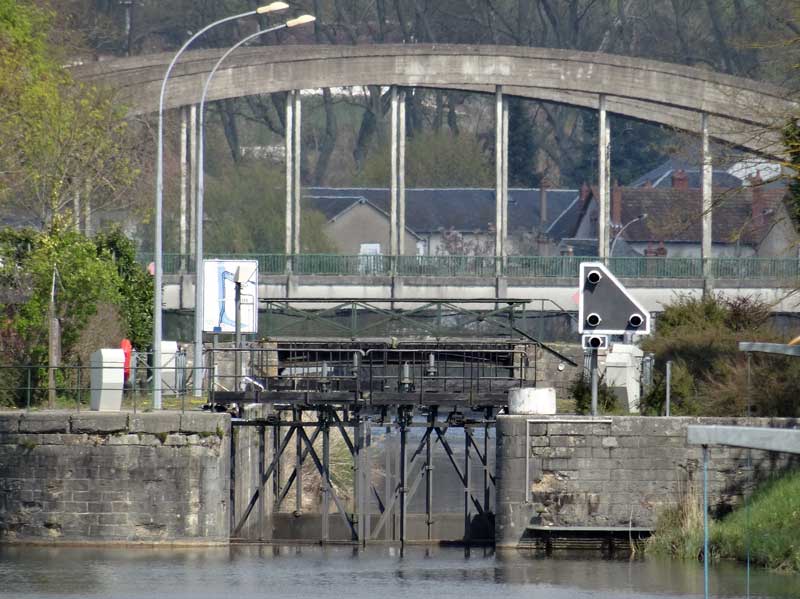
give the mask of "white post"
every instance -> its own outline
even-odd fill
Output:
[[[397,225],[398,219],[397,214],[398,192],[398,129],[399,113],[397,88],[392,85],[390,93],[391,102],[390,147],[391,172],[390,191],[390,254],[393,260],[397,256],[398,250],[397,235]]]
[[[300,90],[296,90],[294,96],[294,132],[293,136],[294,150],[293,161],[294,173],[293,177],[294,193],[294,207],[293,211],[294,221],[294,254],[299,255],[301,252],[301,180],[301,148],[302,132],[301,95]]]
[[[502,203],[502,238],[501,255],[504,259],[508,253],[508,214],[509,186],[508,182],[509,176],[509,104],[508,100],[505,96],[503,99],[503,126],[502,131],[503,175],[502,173],[503,185],[501,201]]]
[[[198,202],[198,178],[195,176],[197,172],[199,161],[199,144],[198,140],[199,128],[199,119],[197,110],[197,106],[193,104],[190,108],[189,123],[189,158],[190,185],[189,196],[190,200],[189,205],[190,206],[189,245],[186,250],[187,254],[191,252],[190,248],[194,247],[197,233],[197,223],[202,223],[202,214],[199,219],[195,213]],[[181,253],[185,252],[182,248]]]
[[[398,255],[405,255],[405,218],[406,204],[405,171],[406,135],[406,92],[402,91],[399,98],[398,133],[399,142],[398,147],[398,222],[397,231],[398,239],[397,243],[398,247]]]
[[[186,245],[187,241],[187,179],[188,175],[187,154],[187,111],[186,107],[179,108],[180,116],[180,145],[179,150],[180,172],[180,193],[179,216],[179,253],[181,257],[180,263],[181,271],[185,270],[186,266],[184,254],[187,253]]]
[[[713,175],[710,148],[708,124],[708,115],[703,112],[702,117],[702,230],[701,252],[704,284],[704,294],[710,293],[713,289],[713,274],[711,270],[712,248],[712,179]]]
[[[503,236],[503,201],[504,179],[504,158],[505,156],[503,147],[504,129],[503,125],[504,121],[504,113],[503,90],[502,86],[497,86],[495,97],[495,147],[496,153],[495,157],[496,179],[496,186],[495,243],[496,273],[499,277],[501,270],[501,265],[499,260],[502,256]]]
[[[607,123],[606,96],[602,93],[599,97],[598,158],[598,243],[598,251],[600,259],[604,262],[608,255],[608,162],[609,129]]]
[[[293,141],[294,117],[293,115],[294,91],[287,93],[286,104],[285,129],[286,181],[285,233],[285,253],[289,261],[293,248],[293,178],[294,168],[292,163],[294,146]],[[287,262],[287,266],[292,263]]]

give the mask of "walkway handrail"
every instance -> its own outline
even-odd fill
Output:
[[[294,274],[326,276],[391,276],[393,263],[396,263],[396,275],[407,277],[443,277],[490,278],[495,276],[496,258],[489,256],[462,256],[446,255],[393,257],[380,255],[303,254],[293,257]],[[723,257],[711,259],[711,268],[715,280],[742,280],[784,282],[794,284],[800,283],[800,258]],[[700,258],[640,257],[614,257],[609,260],[609,267],[619,278],[638,279],[702,279],[702,262]],[[502,275],[510,278],[577,279],[579,263],[593,258],[574,256],[509,256],[499,264]],[[237,260],[258,260],[260,275],[281,275],[286,273],[286,255],[251,253],[247,254],[213,254],[214,258]],[[164,274],[182,274],[181,265],[187,265],[184,274],[193,274],[195,266],[192,255],[164,254]],[[147,265],[152,259],[151,255],[141,254],[138,261]]]

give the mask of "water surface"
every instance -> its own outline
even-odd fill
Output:
[[[202,549],[0,547],[0,598],[27,599],[65,597],[117,599],[164,597],[175,599],[225,598],[248,599],[280,597],[371,599],[417,598],[458,599],[477,597],[572,599],[682,598],[703,596],[703,576],[701,564],[652,559],[634,560],[606,560],[591,556],[542,558],[519,552],[472,549],[467,556],[464,549],[409,547],[401,558],[398,548],[379,544],[364,551],[344,546],[250,546]],[[781,575],[759,570],[751,574],[751,597],[773,598],[800,597],[800,577]],[[713,597],[745,597],[745,569],[736,563],[716,564],[711,571],[711,588]]]

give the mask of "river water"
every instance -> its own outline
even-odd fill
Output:
[[[467,557],[463,548],[410,547],[401,558],[398,548],[379,544],[364,551],[344,546],[249,546],[203,549],[101,548],[52,548],[0,546],[0,599],[73,598],[131,599],[165,597],[172,599],[230,598],[251,599],[300,597],[306,599],[342,598],[355,599],[434,598],[439,599],[480,597],[570,599],[682,598],[703,596],[703,576],[701,564],[652,559],[606,560],[595,557],[538,557],[515,551],[494,552],[488,549],[472,549]],[[751,573],[751,597],[773,598],[800,597],[800,577],[758,571]],[[712,597],[745,597],[745,569],[738,564],[722,563],[711,568],[710,586]]]

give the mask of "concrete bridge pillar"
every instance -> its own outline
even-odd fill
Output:
[[[702,230],[701,251],[703,274],[703,293],[707,296],[713,289],[713,275],[711,271],[712,245],[713,238],[712,233],[712,181],[713,175],[709,136],[708,113],[702,113],[701,120],[702,142]]]
[[[610,127],[607,115],[607,97],[602,93],[599,97],[598,158],[598,253],[601,260],[605,261],[608,256],[610,232],[610,203],[609,199],[610,179]]]

